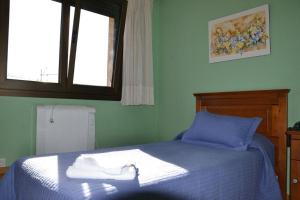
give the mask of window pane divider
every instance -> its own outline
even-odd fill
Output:
[[[74,19],[73,24],[73,28],[71,40],[71,45],[69,65],[68,78],[68,86],[69,88],[72,87],[73,83],[74,73],[75,62],[76,56],[77,42],[79,26],[80,18],[80,13],[81,9],[79,5],[78,1],[77,1],[75,9]]]
[[[2,82],[6,80],[7,68],[6,70],[7,62],[7,53],[6,53],[8,49],[8,31],[5,30],[8,30],[9,22],[9,0],[1,0],[0,3],[0,81]]]
[[[61,19],[61,23],[60,42],[60,52],[59,54],[60,58],[59,63],[59,82],[61,85],[61,86],[65,88],[67,84],[68,63],[68,53],[69,33],[69,27],[70,19],[69,21],[70,13],[70,6],[63,2],[62,4]]]

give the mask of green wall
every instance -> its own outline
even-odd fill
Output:
[[[195,101],[192,94],[196,92],[230,91],[241,90],[272,89],[287,88],[291,89],[289,96],[289,125],[300,119],[300,107],[298,104],[300,101],[300,59],[300,0],[254,0],[249,1],[237,0],[185,0],[158,0],[154,3],[159,4],[159,19],[156,26],[158,30],[159,47],[157,53],[159,62],[158,71],[159,94],[158,115],[159,119],[158,128],[160,134],[160,138],[164,140],[172,138],[177,133],[190,126],[194,115]],[[271,55],[223,62],[211,64],[208,63],[208,21],[268,3],[269,4],[270,14]]]
[[[7,164],[11,164],[13,161],[22,156],[32,155],[35,153],[36,125],[36,105],[47,104],[89,105],[96,108],[96,146],[99,147],[126,145],[152,142],[157,138],[156,131],[154,124],[155,106],[121,106],[120,102],[100,101],[78,100],[54,99],[50,99],[18,97],[0,97],[0,158],[7,158]]]
[[[300,11],[300,0],[253,0],[249,1],[235,0],[184,0],[155,0],[154,6],[153,43],[154,54],[155,106],[121,106],[119,102],[57,99],[29,98],[23,97],[0,97],[0,158],[6,158],[9,165],[18,157],[35,154],[36,109],[37,104],[55,104],[88,105],[96,107],[96,147],[101,147],[136,144],[169,139],[191,124],[195,110],[193,93],[201,92],[245,90],[282,88],[290,88],[289,103],[289,125],[300,119],[300,108],[297,103],[300,102],[300,57]],[[208,64],[208,21],[247,9],[262,5],[267,3],[270,7],[270,21],[271,55],[217,63],[213,64]]]

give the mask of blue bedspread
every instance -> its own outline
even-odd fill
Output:
[[[241,152],[230,150],[207,147],[183,143],[180,141],[171,141],[166,142],[98,150],[91,152],[82,152],[24,158],[16,161],[0,183],[0,199],[7,200],[22,199],[26,200],[55,199],[59,200],[80,199],[95,199],[100,200],[105,199],[123,199],[127,195],[138,192],[156,192],[175,197],[171,199],[200,200],[280,200],[281,198],[278,183],[275,177],[271,161],[268,155],[270,151],[258,144],[254,144],[248,151]],[[80,154],[97,153],[105,153],[115,159],[127,159],[134,164],[139,170],[139,176],[132,181],[72,179],[66,177],[66,170]]]

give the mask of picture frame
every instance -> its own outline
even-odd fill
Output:
[[[237,59],[266,55],[270,54],[270,46],[269,23],[269,8],[268,4],[266,4],[261,6],[240,12],[235,14],[212,20],[208,22],[209,36],[209,63],[212,63]]]

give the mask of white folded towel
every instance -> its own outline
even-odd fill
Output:
[[[103,179],[124,180],[132,180],[136,177],[137,171],[137,170],[134,164],[125,164],[121,166],[105,167],[102,166],[98,164],[97,160],[92,157],[91,157],[80,155],[73,164],[72,166],[69,166],[66,172],[67,177],[72,178],[76,178],[97,179]]]

